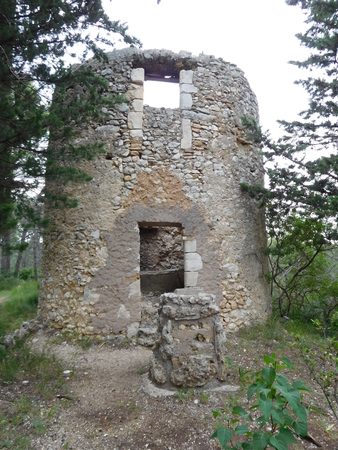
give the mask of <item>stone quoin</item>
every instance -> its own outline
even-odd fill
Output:
[[[73,144],[103,142],[106,153],[78,164],[93,178],[88,182],[57,187],[59,191],[79,199],[75,209],[46,209],[46,216],[52,221],[44,240],[39,306],[39,316],[53,328],[77,332],[82,335],[138,337],[140,344],[154,346],[169,339],[171,347],[164,359],[172,358],[173,371],[172,381],[179,385],[185,356],[175,355],[175,342],[179,344],[181,337],[196,340],[198,350],[214,341],[213,318],[217,316],[217,333],[232,331],[267,320],[271,307],[268,287],[263,275],[266,270],[264,213],[257,203],[241,191],[240,183],[263,184],[263,163],[259,148],[247,141],[240,119],[244,116],[258,120],[257,101],[242,71],[234,65],[215,57],[202,54],[196,57],[184,51],[177,54],[166,50],[144,50],[129,48],[108,53],[109,62],[88,61],[86,65],[109,82],[108,94],[121,93],[128,101],[105,111],[105,121],[101,123],[88,122],[77,134]],[[143,102],[144,85],[149,80],[178,83],[180,100],[177,109],[148,107]],[[207,363],[210,376],[220,374],[216,356]],[[181,309],[175,323],[176,306],[181,303],[200,311],[194,315]],[[158,377],[167,380],[164,368]],[[206,302],[211,313],[203,313]],[[192,357],[199,361],[202,352]],[[196,383],[203,384],[209,376]]]

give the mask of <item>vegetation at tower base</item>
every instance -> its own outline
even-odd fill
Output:
[[[46,225],[26,195],[32,196],[32,192],[41,190],[43,178],[79,181],[89,178],[75,168],[76,161],[81,158],[90,158],[103,148],[98,144],[92,147],[59,144],[72,136],[77,122],[85,121],[102,113],[102,107],[123,101],[121,97],[112,98],[104,95],[106,82],[88,70],[69,68],[64,61],[71,56],[78,58],[82,51],[82,61],[90,51],[98,58],[104,58],[104,52],[98,48],[101,43],[112,47],[116,34],[128,44],[140,42],[128,35],[126,26],[116,21],[111,21],[104,12],[100,0],[83,1],[51,0],[47,2],[40,0],[2,0],[0,7],[0,167],[0,244],[2,251],[2,268],[5,273],[9,270],[9,256],[12,245],[11,233],[20,219],[25,218],[25,227]],[[46,196],[57,206],[74,206],[75,201],[45,192]],[[69,96],[69,91],[75,85],[82,95]],[[57,91],[52,106],[52,92],[55,87]],[[52,144],[46,145],[49,137]],[[17,250],[23,250],[22,246],[17,246]],[[71,167],[69,161],[75,163]]]
[[[302,391],[309,391],[302,381],[293,381],[291,385],[287,377],[278,372],[282,369],[293,369],[291,361],[285,357],[278,359],[274,353],[270,356],[263,356],[266,366],[254,373],[250,370],[239,369],[239,374],[242,381],[249,384],[247,395],[248,401],[256,397],[256,401],[248,409],[248,413],[242,406],[235,405],[229,415],[227,406],[221,411],[213,410],[214,418],[222,417],[228,427],[219,426],[212,437],[218,439],[223,449],[228,450],[235,450],[241,448],[248,450],[264,450],[268,448],[273,448],[279,450],[287,450],[290,444],[297,444],[296,436],[304,437],[308,436],[307,421],[308,412],[302,404]],[[244,437],[245,441],[235,444],[232,439],[235,435]],[[254,410],[258,410],[258,417],[252,417]]]
[[[287,0],[288,5],[299,5],[306,15],[307,31],[297,36],[301,43],[310,50],[310,56],[304,61],[291,63],[302,69],[310,69],[310,76],[296,82],[305,88],[309,96],[309,107],[300,113],[300,119],[292,122],[280,121],[285,131],[284,136],[276,142],[272,140],[268,134],[264,135],[253,120],[244,119],[250,139],[261,142],[267,163],[266,170],[269,177],[269,187],[242,185],[243,190],[261,201],[267,212],[267,225],[271,243],[269,250],[272,267],[270,275],[272,282],[279,291],[279,302],[281,293],[287,298],[292,291],[292,287],[279,286],[277,273],[292,271],[298,265],[296,272],[288,277],[288,281],[295,281],[297,277],[301,278],[322,252],[329,250],[337,242],[338,196],[338,157],[337,153],[338,121],[338,77],[337,57],[338,47],[338,0]],[[280,308],[280,315],[288,313],[289,308]]]

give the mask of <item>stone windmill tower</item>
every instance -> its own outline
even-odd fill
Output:
[[[154,343],[159,310],[157,294],[173,292],[177,289],[187,289],[196,293],[203,292],[213,296],[219,319],[225,330],[233,330],[266,320],[270,306],[267,286],[262,275],[266,269],[266,260],[262,252],[266,240],[263,212],[241,192],[240,182],[263,183],[263,166],[259,149],[247,142],[240,123],[242,115],[258,119],[257,102],[242,71],[234,65],[212,56],[201,55],[195,58],[188,52],[175,53],[163,50],[142,51],[134,47],[109,53],[109,63],[91,61],[86,64],[109,81],[109,92],[123,94],[129,101],[111,109],[105,123],[88,124],[75,143],[100,141],[105,144],[106,155],[100,155],[93,161],[83,161],[83,167],[93,180],[81,185],[67,185],[64,192],[72,193],[79,201],[78,207],[72,210],[47,211],[54,225],[45,237],[39,309],[41,318],[53,327],[98,336],[125,334],[132,336],[139,334],[140,343]],[[148,79],[178,83],[180,107],[173,109],[144,106],[143,98],[144,86]]]

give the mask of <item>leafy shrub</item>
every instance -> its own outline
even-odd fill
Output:
[[[19,276],[18,274],[19,279],[27,281],[28,280],[33,280],[34,278],[34,269],[32,268],[24,268],[19,271]]]
[[[298,443],[294,435],[307,436],[307,410],[301,403],[302,398],[301,391],[309,391],[301,381],[293,381],[292,386],[287,378],[278,372],[283,369],[292,369],[292,364],[288,358],[276,359],[276,354],[270,356],[263,356],[266,366],[256,372],[240,370],[240,376],[243,381],[250,383],[247,394],[248,401],[255,395],[257,401],[250,407],[248,412],[239,405],[234,406],[228,416],[228,407],[220,411],[213,410],[214,418],[220,418],[228,424],[226,428],[220,425],[211,438],[217,438],[224,450],[235,450],[241,448],[245,450],[264,450],[270,446],[278,450],[287,450],[289,444]],[[234,443],[232,439],[236,436],[245,436],[245,441]],[[250,411],[258,411],[257,417],[252,417]]]

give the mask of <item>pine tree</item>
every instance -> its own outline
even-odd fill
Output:
[[[294,308],[294,303],[305,296],[303,279],[316,265],[318,259],[335,245],[338,237],[338,157],[337,153],[338,127],[338,0],[285,0],[290,5],[299,5],[306,15],[307,31],[297,36],[301,43],[311,52],[306,61],[290,62],[310,75],[296,83],[304,87],[309,96],[308,108],[300,113],[299,120],[291,122],[279,121],[285,131],[284,136],[276,142],[268,134],[264,134],[251,118],[243,118],[243,122],[248,132],[248,138],[260,145],[267,162],[266,169],[269,180],[269,187],[242,185],[242,189],[254,198],[259,199],[266,210],[266,220],[269,242],[267,252],[270,259],[270,271],[267,275],[278,302],[280,315],[287,314]]]
[[[120,99],[106,98],[98,93],[105,88],[105,81],[96,76],[88,70],[74,70],[65,64],[65,56],[73,51],[76,55],[83,48],[83,59],[91,52],[98,58],[105,58],[104,53],[99,48],[100,44],[112,45],[116,34],[128,44],[139,43],[136,39],[128,35],[126,26],[117,21],[110,21],[104,12],[100,0],[1,0],[0,5],[0,219],[0,243],[4,270],[8,270],[6,257],[10,249],[10,231],[15,227],[20,214],[35,222],[40,220],[26,201],[27,193],[40,188],[44,177],[78,180],[86,179],[86,175],[72,167],[64,168],[62,164],[65,158],[75,160],[81,157],[91,157],[102,148],[98,145],[88,148],[81,148],[46,145],[49,137],[55,142],[71,135],[74,118],[85,120],[99,114],[103,104],[111,104]],[[82,86],[84,94],[81,99],[66,97],[66,91],[71,86]],[[72,206],[76,202],[63,199],[65,205]],[[52,101],[51,93],[55,87],[58,93]],[[92,39],[94,27],[98,33],[96,37]],[[60,205],[60,199],[53,199]]]
[[[306,15],[306,22],[309,26],[306,32],[297,36],[301,43],[312,52],[305,61],[290,63],[309,71],[311,76],[296,82],[305,88],[309,96],[309,107],[300,113],[300,119],[292,122],[280,121],[285,131],[284,136],[276,142],[262,134],[252,121],[247,120],[246,124],[251,132],[251,137],[262,142],[264,155],[271,164],[266,166],[269,177],[269,188],[265,189],[258,186],[243,186],[243,190],[248,190],[253,196],[259,196],[267,207],[268,220],[273,221],[275,217],[295,215],[310,218],[315,222],[320,220],[325,226],[324,238],[328,241],[337,240],[338,198],[338,157],[337,153],[338,129],[338,0],[287,0],[288,5],[299,5]]]

